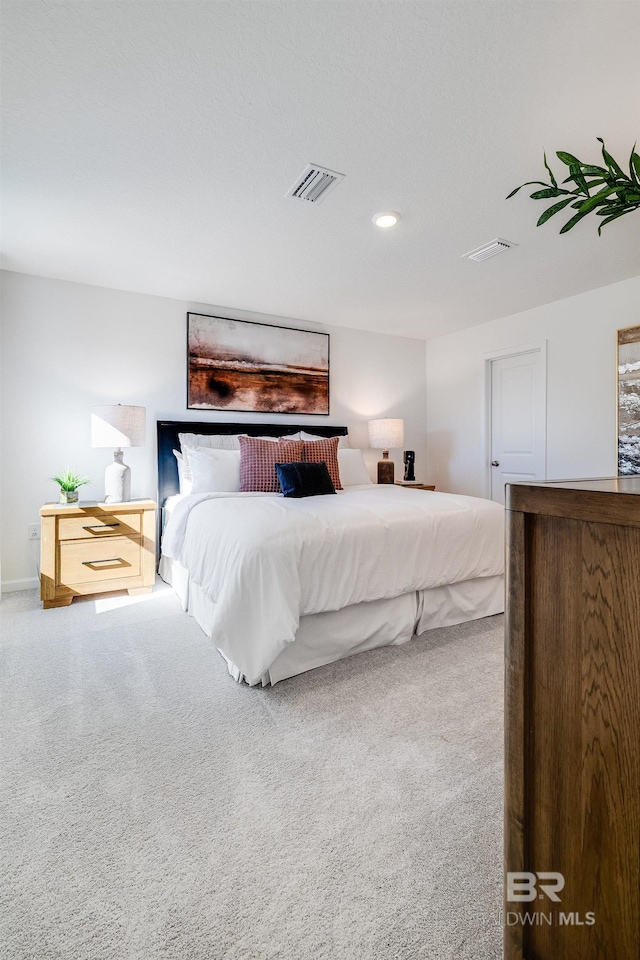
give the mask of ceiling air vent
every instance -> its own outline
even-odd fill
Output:
[[[512,247],[518,246],[514,243],[501,238],[497,238],[466,254],[462,257],[475,261],[482,261],[501,253],[505,252]]]
[[[342,180],[345,175],[310,163],[285,196],[292,197],[314,203],[320,202],[334,186]]]

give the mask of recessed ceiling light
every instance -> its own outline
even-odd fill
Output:
[[[372,218],[372,222],[377,226],[383,228],[388,228],[394,226],[401,217],[398,213],[391,211],[386,211],[375,214]]]

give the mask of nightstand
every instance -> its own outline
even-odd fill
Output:
[[[151,500],[134,500],[126,503],[103,503],[89,502],[66,505],[54,503],[45,504],[41,509],[41,598],[45,609],[69,605],[74,596],[93,594],[126,589],[131,594],[151,592],[155,578],[155,561],[156,503]]]
[[[396,485],[409,489],[414,489],[430,491],[435,491],[436,488],[435,485],[430,485],[412,482],[394,481]]]

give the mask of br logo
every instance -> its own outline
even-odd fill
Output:
[[[540,872],[536,874],[528,872],[509,872],[507,876],[507,884],[506,901],[513,902],[532,901],[545,895],[554,902],[561,902],[558,893],[565,887],[565,879],[561,873],[553,872]],[[538,889],[543,892],[538,894]]]

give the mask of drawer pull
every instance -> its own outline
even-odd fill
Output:
[[[106,563],[125,562],[122,558],[119,557],[117,558],[102,559],[96,560],[86,561],[82,561],[82,565],[93,565],[102,563]]]
[[[118,521],[114,523],[105,523],[93,525],[84,525],[82,529],[89,530],[96,529],[100,529],[108,527],[112,528],[113,527],[118,527],[121,525]]]

